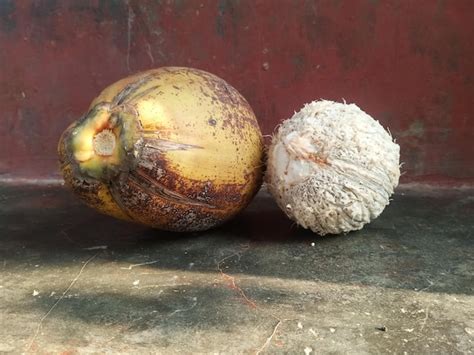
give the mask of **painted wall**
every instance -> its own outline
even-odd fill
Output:
[[[389,128],[402,147],[405,174],[403,180],[444,183],[474,183],[474,177],[474,0],[418,0],[359,0],[295,1],[291,0],[151,1],[144,0],[116,1],[53,0],[35,1],[1,0],[0,7],[0,177],[28,177],[37,178],[58,176],[56,162],[56,144],[62,130],[85,111],[89,103],[103,87],[130,73],[164,65],[192,66],[215,73],[236,87],[248,100],[255,110],[264,134],[270,134],[276,125],[308,101],[321,98],[354,102]]]

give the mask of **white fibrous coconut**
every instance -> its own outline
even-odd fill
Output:
[[[389,203],[389,199],[398,183],[400,174],[399,161],[399,147],[393,140],[390,134],[375,120],[354,104],[337,103],[330,101],[313,101],[305,106],[291,118],[283,122],[274,136],[268,153],[267,181],[269,189],[280,207],[293,220],[303,227],[308,228],[321,235],[343,233],[360,229],[379,215]]]

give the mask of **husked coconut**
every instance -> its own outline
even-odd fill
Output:
[[[354,104],[347,104],[323,100],[307,104],[291,118],[282,123],[273,138],[269,150],[266,180],[270,191],[283,211],[293,220],[303,227],[308,228],[321,235],[343,233],[360,229],[380,214],[389,203],[389,199],[398,183],[400,174],[399,161],[399,147],[388,132],[374,119]]]

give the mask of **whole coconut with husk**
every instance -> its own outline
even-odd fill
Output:
[[[164,67],[135,74],[116,82],[103,90],[92,102],[86,114],[66,129],[59,142],[59,155],[62,173],[66,184],[83,202],[101,212],[122,219],[169,231],[199,231],[215,227],[236,215],[249,203],[260,187],[262,172],[263,140],[254,112],[240,93],[221,78],[201,70],[179,67]]]

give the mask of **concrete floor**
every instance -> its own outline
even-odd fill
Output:
[[[352,353],[443,354],[472,353],[474,349],[474,191],[412,191],[398,192],[392,203],[378,219],[361,231],[342,236],[323,238],[297,227],[284,217],[268,195],[262,192],[242,215],[219,229],[197,234],[167,233],[117,221],[86,208],[60,187],[0,187],[0,194],[0,352],[79,353],[256,353],[281,354]]]

